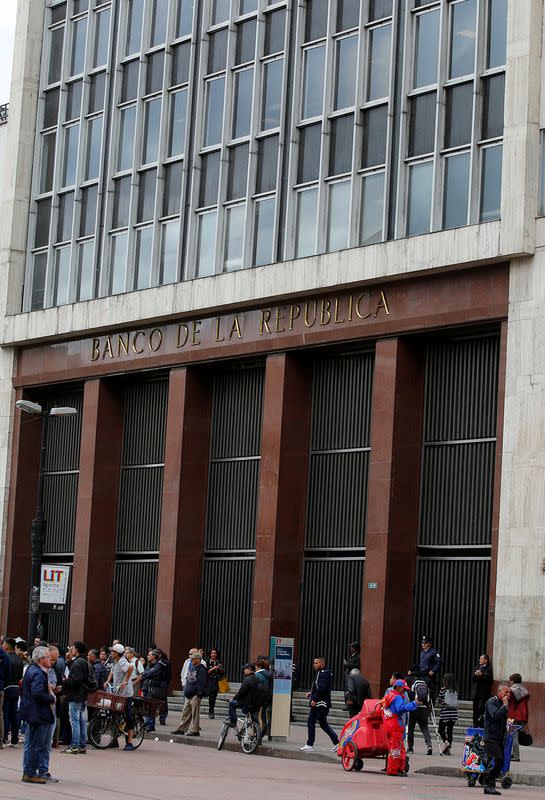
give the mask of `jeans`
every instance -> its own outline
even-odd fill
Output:
[[[40,758],[40,762],[38,768],[38,774],[41,776],[46,776],[49,772],[49,766],[51,755],[53,738],[56,726],[56,717],[50,727],[49,737],[46,742],[46,748]]]
[[[239,709],[245,714],[251,711],[252,720],[257,723],[261,730],[262,727],[259,716],[259,711],[253,710],[234,699],[232,699],[228,705],[228,716],[230,723],[234,726],[236,725],[237,717],[237,709]]]
[[[494,765],[492,769],[485,774],[485,786],[494,788],[496,779],[500,775],[503,765],[503,745],[493,740],[485,740],[485,748],[488,756],[494,758]]]
[[[3,710],[4,726],[4,736],[6,739],[9,730],[12,744],[17,744],[18,740],[19,728],[20,723],[18,710],[19,694],[19,690],[17,686],[12,686],[5,689]]]
[[[49,754],[47,744],[50,739],[51,733],[51,724],[28,724],[24,747],[23,760],[23,774],[29,776],[34,776],[44,763],[49,763]]]
[[[71,744],[71,748],[85,748],[87,741],[86,735],[87,729],[87,707],[86,702],[69,701],[69,714],[72,733]]]
[[[419,726],[424,738],[426,744],[428,748],[432,747],[431,737],[428,726],[428,709],[422,706],[417,709],[410,712],[409,716],[408,735],[408,745],[410,749],[413,749],[414,743],[414,732],[417,723]]]
[[[338,744],[338,736],[328,723],[327,718],[329,710],[327,707],[310,707],[307,723],[308,732],[307,745],[313,746],[315,741],[316,723],[318,723],[321,728],[330,738],[334,745]]]

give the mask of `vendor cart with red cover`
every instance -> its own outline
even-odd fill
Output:
[[[354,770],[359,771],[363,768],[364,758],[386,758],[388,751],[387,742],[383,724],[383,718],[379,700],[371,699],[365,701],[361,712],[347,722],[342,731],[337,751],[342,760],[342,766],[346,771]]]

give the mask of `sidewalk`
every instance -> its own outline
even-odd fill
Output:
[[[259,748],[257,754],[271,757],[330,763],[341,769],[340,758],[330,752],[331,744],[329,739],[318,727],[314,753],[302,753],[299,748],[306,743],[306,728],[292,725],[287,742],[270,742],[265,740]],[[439,757],[437,741],[433,740],[434,756],[425,756],[425,746],[421,737],[417,736],[415,743],[415,753],[410,756],[411,771],[421,774],[463,778],[460,768],[463,744],[454,742],[452,757]],[[183,745],[215,748],[224,716],[221,712],[213,721],[201,715],[201,734],[199,738],[172,735],[168,732],[178,727],[179,715],[170,714],[166,727],[158,726],[156,732],[148,734],[148,738],[175,743]],[[522,762],[512,764],[511,776],[514,783],[545,787],[545,748],[521,748]],[[369,759],[365,761],[365,770],[381,771],[385,763],[380,759]],[[236,751],[240,751],[240,744],[231,732],[224,745],[224,749]]]

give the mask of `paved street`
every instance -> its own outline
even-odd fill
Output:
[[[411,774],[406,778],[388,778],[379,772],[383,762],[367,762],[366,769],[360,774],[343,772],[340,764],[327,764],[247,755],[231,752],[218,752],[210,748],[146,741],[136,753],[89,751],[86,756],[71,756],[55,752],[52,761],[52,771],[62,782],[56,785],[34,786],[22,783],[20,770],[21,752],[5,748],[0,755],[0,795],[3,800],[27,799],[42,794],[67,800],[104,800],[113,798],[145,798],[149,800],[202,800],[206,797],[214,797],[220,800],[239,800],[243,797],[274,797],[281,800],[312,800],[354,798],[356,792],[364,792],[366,800],[404,799],[425,800],[467,800],[469,791],[481,798],[482,792],[477,789],[468,790],[463,779]],[[512,800],[543,798],[543,788],[515,786],[503,794]]]

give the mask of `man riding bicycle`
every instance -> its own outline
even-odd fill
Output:
[[[243,666],[244,678],[237,693],[229,703],[228,711],[229,723],[231,727],[236,727],[237,709],[241,709],[245,713],[251,713],[252,718],[261,729],[259,718],[259,711],[261,703],[260,698],[260,682],[255,673],[256,667],[254,663],[248,663]]]

